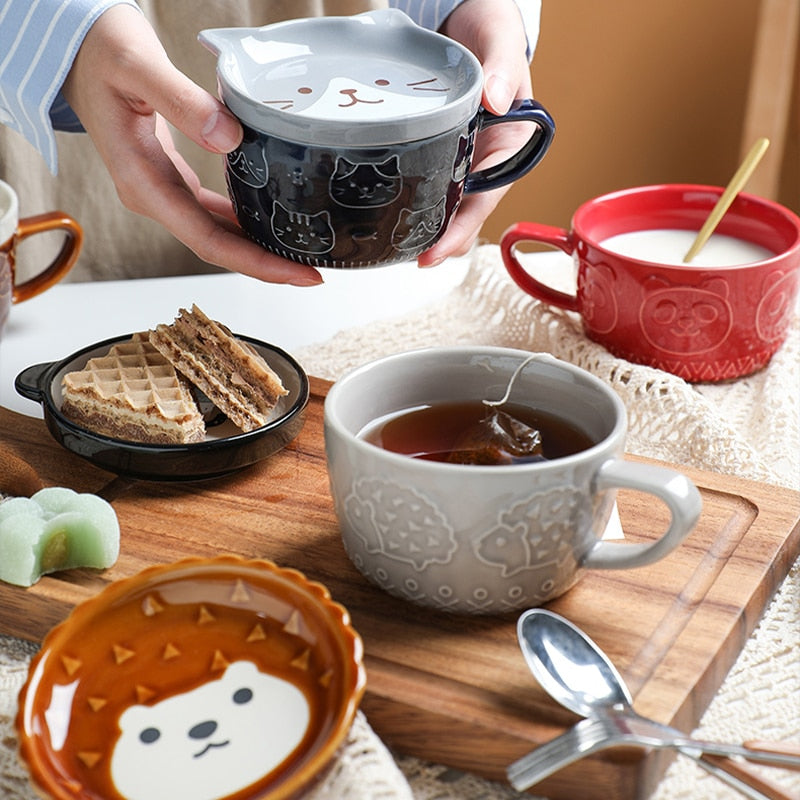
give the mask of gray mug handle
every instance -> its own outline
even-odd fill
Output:
[[[582,561],[581,566],[585,568],[606,569],[639,567],[658,561],[680,544],[696,524],[702,509],[702,499],[696,486],[685,476],[669,468],[616,459],[610,459],[601,466],[597,475],[597,491],[619,488],[627,488],[652,494],[664,501],[671,515],[670,523],[661,537],[650,543],[630,544],[608,541],[599,541]]]
[[[468,174],[464,187],[464,194],[485,191],[501,187],[521,178],[537,165],[549,148],[555,133],[555,124],[550,114],[537,101],[530,99],[515,100],[508,112],[502,116],[494,115],[481,107],[478,113],[478,132],[496,124],[520,121],[532,121],[536,123],[536,128],[526,144],[515,154],[499,164]]]

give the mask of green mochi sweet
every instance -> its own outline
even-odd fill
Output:
[[[49,487],[36,492],[31,498],[17,497],[0,503],[0,580],[20,586],[32,586],[43,574],[76,567],[109,568],[118,559],[120,535],[118,519],[111,505],[96,495],[79,493],[64,487]]]

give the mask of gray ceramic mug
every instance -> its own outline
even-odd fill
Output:
[[[633,568],[659,560],[679,545],[697,522],[702,504],[698,490],[685,476],[666,468],[623,460],[627,423],[625,408],[616,394],[592,374],[544,353],[529,362],[515,379],[509,401],[554,414],[584,431],[595,444],[579,453],[548,461],[502,466],[477,466],[422,460],[386,450],[362,438],[363,430],[382,417],[424,405],[468,400],[501,399],[514,372],[532,354],[514,349],[470,346],[419,350],[393,355],[358,368],[335,383],[326,399],[324,411],[325,442],[331,490],[345,548],[351,560],[366,577],[391,594],[424,606],[468,614],[498,614],[542,604],[571,588],[587,569]],[[672,516],[666,530],[651,542],[631,543],[601,540],[619,487],[649,493],[663,500]]]

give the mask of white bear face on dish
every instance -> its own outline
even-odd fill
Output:
[[[220,800],[258,781],[283,762],[302,741],[309,725],[310,713],[308,699],[294,684],[262,672],[250,661],[238,661],[229,665],[220,679],[210,681],[184,693],[172,696],[152,706],[135,705],[127,709],[120,717],[121,735],[114,748],[111,764],[112,778],[119,792],[128,800]]]

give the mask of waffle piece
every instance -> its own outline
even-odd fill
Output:
[[[260,354],[247,343],[234,337],[226,326],[207,317],[197,306],[193,304],[191,312],[180,308],[179,315],[171,325],[160,324],[150,334],[150,342],[174,367],[203,392],[233,423],[244,431],[249,431],[266,424],[279,398],[288,394],[279,377],[269,366]]]
[[[146,333],[139,333],[130,340],[112,346],[107,355],[90,359],[82,370],[67,373],[62,380],[62,414],[71,420],[93,431],[119,439],[156,444],[183,444],[203,441],[205,437],[205,424],[186,381],[150,343]]]

